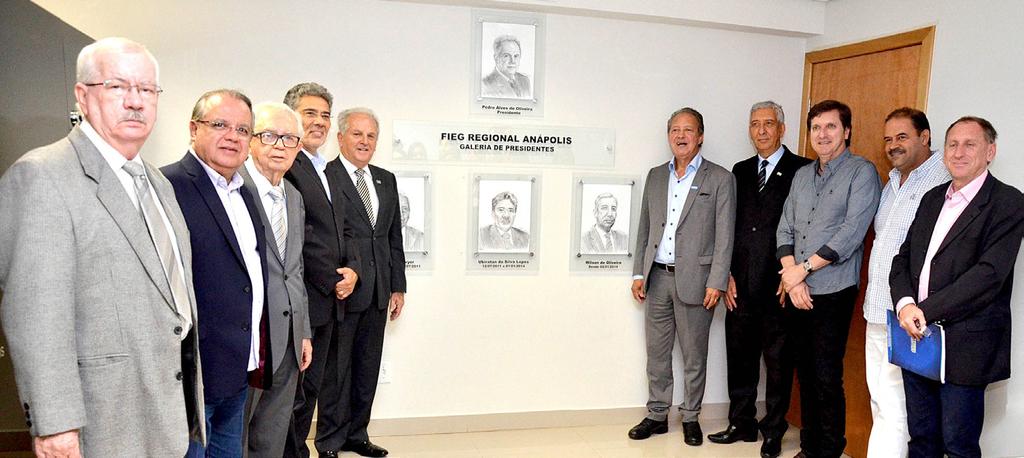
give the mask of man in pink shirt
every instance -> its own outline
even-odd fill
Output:
[[[946,130],[944,161],[953,181],[934,188],[922,197],[917,214],[899,253],[893,260],[890,278],[890,288],[902,328],[913,338],[920,339],[927,324],[940,321],[945,327],[946,384],[903,370],[907,406],[910,457],[952,456],[981,457],[979,441],[984,419],[984,392],[987,384],[1010,378],[1010,303],[1014,265],[1024,232],[1024,197],[1019,190],[1000,181],[987,171],[996,154],[996,131],[987,120],[965,115]]]

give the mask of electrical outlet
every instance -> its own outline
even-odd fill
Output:
[[[389,362],[382,362],[381,364],[378,384],[387,384],[391,383],[391,377],[392,373],[391,370],[391,366]]]

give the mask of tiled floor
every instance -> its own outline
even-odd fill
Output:
[[[759,457],[760,441],[750,443],[740,442],[729,445],[713,444],[706,440],[702,446],[693,447],[683,444],[681,426],[674,422],[667,434],[657,435],[641,442],[628,439],[626,433],[634,424],[464,433],[377,437],[372,438],[373,442],[390,450],[389,457],[400,458],[488,458],[492,457],[553,458],[713,457],[722,458]],[[799,432],[791,427],[784,438],[782,458],[790,458],[799,451]],[[719,431],[727,427],[727,420],[702,420],[701,425],[705,434]],[[344,457],[357,457],[351,453],[344,453]],[[310,450],[315,450],[310,440]]]

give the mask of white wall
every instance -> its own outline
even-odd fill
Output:
[[[808,40],[808,51],[892,34],[931,25],[937,26],[927,112],[935,134],[941,136],[948,125],[964,114],[978,115],[991,121],[999,133],[997,156],[990,169],[998,179],[1024,190],[1024,159],[1019,151],[1024,139],[1024,112],[1021,108],[1024,92],[1021,76],[1024,66],[1020,58],[1019,44],[1024,38],[1020,28],[1024,21],[1024,4],[1015,0],[996,0],[977,2],[916,0],[912,1],[861,0],[829,2],[826,12],[825,34]],[[1014,253],[1018,258],[1012,305],[1014,325],[1012,363],[1013,379],[989,386],[986,397],[986,417],[982,439],[982,446],[986,456],[1022,456],[1024,451],[1020,436],[1024,422],[1024,334],[1021,327],[1024,322],[1024,277],[1021,273],[1024,257]]]
[[[435,273],[411,275],[405,314],[388,328],[383,359],[391,364],[393,381],[379,388],[373,417],[389,418],[571,409],[601,409],[643,405],[647,398],[642,310],[629,297],[630,275],[584,276],[567,273],[572,169],[512,169],[544,175],[539,273],[513,276],[467,274],[465,244],[469,200],[467,178],[473,172],[497,172],[495,166],[459,166],[434,167],[436,205],[435,228],[449,236],[435,240]],[[375,108],[384,122],[375,164],[391,168],[391,120],[498,121],[468,116],[471,9],[465,7],[365,0],[304,2],[302,9],[288,9],[286,2],[112,1],[71,2],[40,0],[42,6],[91,36],[125,35],[148,45],[161,63],[160,121],[143,154],[150,161],[161,165],[180,159],[187,147],[187,122],[193,102],[205,90],[224,86],[242,88],[256,101],[281,98],[288,87],[299,81],[316,80],[334,91],[337,108],[361,104]],[[667,114],[685,104],[700,109],[706,121],[705,157],[728,167],[752,153],[745,129],[750,104],[771,97],[789,109],[791,118],[798,121],[805,41],[801,38],[602,18],[547,15],[546,116],[530,123],[613,128],[618,138],[615,170],[590,170],[642,176],[650,167],[669,158],[664,131]],[[722,310],[718,312],[712,335],[706,403],[727,403]],[[799,129],[793,127],[785,140],[794,146]]]

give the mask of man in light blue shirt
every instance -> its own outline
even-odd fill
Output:
[[[685,444],[696,446],[702,444],[703,436],[698,420],[705,386],[708,339],[714,308],[727,287],[734,235],[736,186],[733,174],[701,156],[704,129],[702,115],[692,108],[684,108],[673,113],[668,122],[668,140],[674,159],[651,169],[647,177],[641,207],[633,273],[632,295],[639,302],[646,302],[646,321],[647,372],[649,388],[648,415],[628,433],[636,441],[667,432],[667,418],[673,390],[672,349],[677,336],[683,354],[684,396],[681,408]]]
[[[924,113],[916,109],[904,107],[893,111],[886,118],[884,130],[885,151],[893,167],[889,173],[889,180],[883,190],[874,222],[875,237],[869,260],[867,290],[863,306],[864,317],[867,322],[865,338],[866,381],[871,398],[871,407],[873,422],[868,445],[868,456],[907,456],[909,439],[902,373],[900,368],[889,363],[887,356],[888,336],[885,311],[893,308],[889,285],[889,276],[893,258],[898,253],[916,213],[921,197],[932,188],[950,180],[950,176],[942,161],[942,154],[936,154],[930,150],[931,136],[929,121]]]

